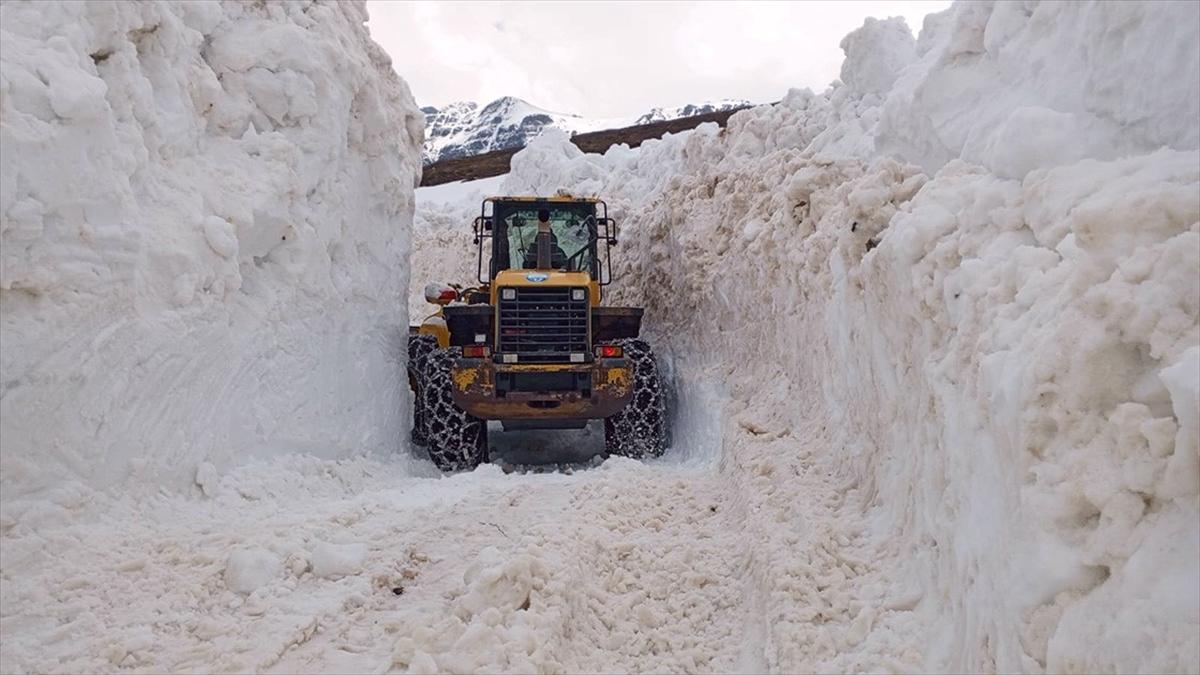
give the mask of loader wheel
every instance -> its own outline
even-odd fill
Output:
[[[470,470],[488,459],[487,429],[486,421],[473,417],[454,403],[451,394],[451,378],[450,369],[453,362],[461,353],[461,348],[454,347],[446,349],[435,349],[424,358],[420,389],[424,437],[428,444],[428,453],[433,462],[443,471]]]
[[[437,337],[427,334],[409,335],[408,346],[408,371],[411,388],[413,392],[413,421],[411,433],[411,439],[413,444],[425,446],[427,442],[424,429],[424,407],[421,394],[421,374],[424,360],[437,346]]]
[[[608,454],[640,458],[662,456],[668,445],[668,428],[666,416],[665,387],[651,348],[643,339],[625,339],[613,343],[622,346],[625,356],[630,360],[634,376],[633,395],[629,403],[617,414],[605,419],[605,443]]]

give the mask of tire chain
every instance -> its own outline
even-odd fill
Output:
[[[453,471],[474,468],[487,459],[486,422],[470,415],[454,403],[451,393],[452,382],[450,370],[453,361],[461,355],[461,348],[452,347],[444,349],[435,349],[425,356],[422,362],[421,402],[424,425],[424,436],[428,444],[428,453],[435,464],[444,471]]]
[[[422,380],[422,370],[425,358],[437,348],[437,340],[435,336],[426,334],[409,335],[408,346],[408,370],[417,384],[413,400],[413,423],[411,435],[412,442],[417,445],[426,445],[428,440],[425,434],[424,407],[422,401],[422,392],[424,388]]]
[[[662,456],[668,445],[665,388],[653,353],[648,343],[640,339],[623,339],[611,343],[622,347],[626,358],[631,361],[634,376],[633,397],[624,409],[605,420],[606,450],[612,455],[619,455],[637,458]]]

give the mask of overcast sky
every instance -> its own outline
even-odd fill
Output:
[[[790,87],[809,87],[818,93],[837,77],[843,55],[838,45],[844,35],[862,24],[865,17],[903,16],[916,35],[926,14],[946,8],[950,2],[746,2],[402,2],[398,0],[368,0],[371,36],[391,54],[396,71],[407,80],[419,104],[438,106],[463,99],[484,103],[505,95],[516,96],[545,109],[594,117],[638,115],[651,108],[732,97],[763,103],[780,99]]]

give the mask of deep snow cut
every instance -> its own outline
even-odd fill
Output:
[[[933,636],[922,657],[925,670],[1188,671],[1200,664],[1200,590],[1197,586],[1200,476],[1196,435],[1200,298],[1200,156],[1197,152],[1200,10],[1194,5],[1011,3],[992,6],[965,3],[929,18],[915,43],[900,20],[871,21],[845,39],[844,82],[820,96],[793,90],[781,104],[736,114],[723,134],[711,127],[599,156],[581,153],[560,136],[545,134],[516,156],[501,192],[594,194],[607,198],[623,226],[621,255],[614,257],[618,302],[643,303],[667,352],[706,356],[759,396],[786,389],[798,416],[827,425],[835,440],[824,459],[850,473],[869,497],[863,507],[896,557],[893,584],[913,589],[902,614]]]
[[[424,121],[405,85],[392,71],[388,57],[368,37],[362,3],[148,3],[6,2],[0,8],[3,52],[0,201],[3,246],[0,291],[3,318],[2,483],[5,500],[75,480],[85,485],[187,483],[204,462],[223,469],[247,457],[307,452],[330,458],[371,449],[395,451],[403,434],[402,359],[408,240]]]
[[[173,220],[138,220],[139,242],[192,233],[213,256],[254,249],[229,302],[199,292],[179,308],[158,297],[163,248],[136,247],[120,308],[86,284],[30,286],[36,256],[4,262],[4,382],[15,363],[30,371],[4,394],[4,483],[1,671],[561,671],[812,672],[1184,672],[1200,670],[1200,439],[1200,159],[1195,140],[1199,12],[1196,4],[971,4],[929,18],[916,41],[897,20],[872,21],[846,39],[844,82],[819,95],[802,89],[715,126],[590,156],[551,132],[514,157],[511,174],[492,192],[600,194],[623,225],[611,301],[646,306],[651,336],[678,388],[676,442],[664,463],[616,459],[574,474],[505,474],[496,466],[442,478],[420,459],[273,457],[231,471],[179,408],[211,421],[204,433],[250,415],[264,425],[251,454],[297,450],[277,433],[292,426],[322,454],[341,451],[308,415],[330,378],[357,379],[337,401],[354,403],[402,369],[353,342],[369,316],[403,325],[403,287],[389,261],[404,245],[360,240],[393,215],[402,238],[407,213],[374,201],[370,181],[411,179],[418,148],[398,135],[321,146],[352,168],[382,142],[400,145],[371,169],[284,194],[292,209],[374,209],[297,261],[235,220],[227,231],[202,208],[192,231]],[[289,127],[214,142],[207,121],[195,147],[229,146],[221,166],[164,142],[129,179],[129,203],[179,215],[209,180],[274,155],[235,153],[249,137],[298,133]],[[470,279],[476,265],[468,228],[481,186],[456,186],[445,207],[418,203],[414,283]],[[74,472],[94,450],[143,478],[168,453],[199,489],[148,496],[89,490]],[[37,420],[44,460],[10,452],[9,429],[30,429],[18,414],[59,393],[105,409],[99,447],[63,412]],[[180,435],[123,464],[111,425],[155,402]],[[4,256],[13,233],[56,232],[62,221],[34,194],[4,205]],[[384,388],[375,419],[352,406],[329,414],[397,440],[397,391]],[[145,341],[147,321],[189,336],[202,324],[222,338],[176,368],[195,341]],[[317,352],[288,321],[296,313],[350,345]],[[65,235],[44,250],[83,255],[46,268],[64,275],[114,254],[67,247]],[[73,302],[77,294],[131,327],[96,333]],[[234,173],[230,204],[265,189],[250,173]],[[355,27],[338,4],[308,38]],[[187,98],[164,98],[155,125],[121,130],[151,136]],[[185,184],[145,182],[182,162],[194,168]],[[23,331],[21,359],[8,360],[10,306]],[[312,372],[281,383],[268,377],[302,360]],[[10,499],[10,486],[53,485],[36,497]],[[235,33],[255,5],[223,8]],[[205,58],[147,76],[158,87]],[[78,241],[129,243],[93,227]],[[98,31],[115,19],[104,11],[77,25]],[[237,108],[269,119],[279,100]],[[121,6],[117,16],[140,17],[160,6]],[[149,394],[130,403],[118,395],[140,382]],[[78,108],[61,92],[53,105],[67,115]],[[117,140],[89,157],[121,157]],[[95,67],[117,56],[83,50]],[[303,21],[289,4],[263,8]],[[7,154],[4,167],[39,164]],[[61,360],[37,358],[60,344]]]

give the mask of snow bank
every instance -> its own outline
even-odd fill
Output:
[[[876,602],[861,635],[821,669],[882,669],[851,660],[907,633],[924,641],[920,670],[978,671],[1169,672],[1194,670],[1200,662],[1200,541],[1200,449],[1196,431],[1200,314],[1200,50],[1200,7],[1193,3],[968,3],[928,18],[916,46],[897,20],[870,22],[847,38],[843,82],[821,96],[794,90],[778,105],[737,113],[724,132],[704,127],[639,148],[585,156],[559,136],[545,133],[515,157],[504,191],[603,195],[623,224],[614,301],[645,305],[659,348],[677,358],[709,362],[742,401],[789,400],[797,429],[807,419],[834,439],[814,465],[843,475],[859,495],[890,565],[891,600]],[[777,659],[786,654],[788,630],[779,621],[769,628]],[[732,445],[722,466],[737,471],[742,446]]]
[[[994,5],[965,3],[949,11],[927,17],[916,49],[921,58],[901,73],[882,108],[878,129],[878,148],[932,171],[955,157],[983,165],[1004,177],[1019,178],[1032,169],[1073,162],[1085,158],[1110,159],[1166,147],[1195,150],[1200,144],[1200,96],[1194,83],[1200,81],[1200,53],[1194,48],[1200,9],[1195,3],[1167,3],[1151,8],[1132,3],[1003,2]]]
[[[53,486],[101,486],[132,478],[145,485],[191,481],[199,465],[206,474],[252,455],[303,452],[332,457],[371,448],[392,449],[402,435],[404,380],[399,373],[405,323],[406,258],[423,123],[406,85],[393,74],[388,58],[368,37],[362,3],[141,3],[11,2],[0,6],[0,143],[0,305],[3,329],[0,472],[5,500]]]

